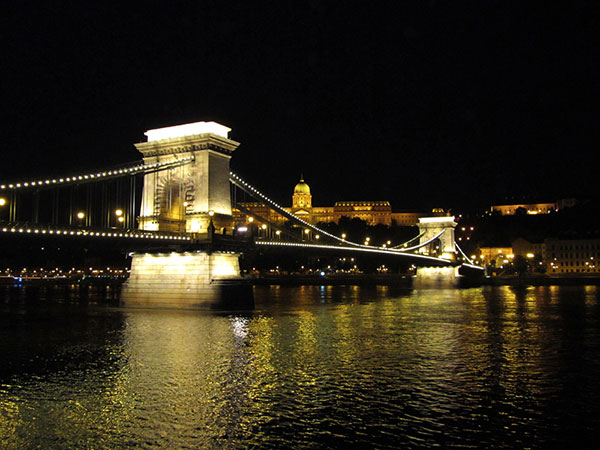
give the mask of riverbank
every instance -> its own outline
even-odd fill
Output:
[[[261,275],[250,278],[249,282],[254,285],[282,285],[286,286],[305,285],[367,285],[412,286],[414,279],[411,275],[387,274],[348,274],[314,275]],[[459,277],[459,287],[469,287],[481,285],[498,286],[516,286],[527,285],[531,286],[570,285],[600,285],[600,276],[596,275],[569,274],[569,276],[551,276],[544,274],[528,274],[521,276],[489,277],[475,278]]]
[[[411,287],[414,280],[413,276],[405,274],[328,274],[324,275],[316,274],[267,274],[247,276],[243,278],[249,284],[260,286],[274,285],[287,286],[314,285],[362,285],[367,286],[374,285]],[[473,279],[463,277],[459,278],[461,287],[468,287],[480,285],[497,286],[507,285],[511,286],[588,285],[600,285],[600,276],[573,274],[558,276],[551,276],[544,274],[528,274],[521,276],[508,276]],[[9,286],[35,286],[58,285],[97,286],[110,286],[118,289],[128,277],[122,276],[79,276],[74,277],[39,278],[33,277],[0,277],[0,285]]]
[[[278,275],[267,274],[265,275],[259,275],[248,278],[249,282],[254,285],[284,285],[288,286],[303,285],[377,285],[400,286],[408,286],[412,285],[412,276],[408,275],[392,274],[329,274],[325,275],[313,274],[300,274]]]
[[[497,286],[509,285],[510,286],[521,286],[525,285],[534,286],[548,286],[555,285],[559,286],[580,285],[600,285],[600,275],[571,274],[558,276],[554,276],[543,274],[526,274],[522,276],[498,276],[486,278],[482,280],[482,284],[486,285]]]

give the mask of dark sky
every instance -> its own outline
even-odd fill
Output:
[[[545,201],[567,196],[598,196],[597,146],[599,77],[597,71],[599,14],[594,2],[570,1],[554,7],[549,2],[471,1],[360,2],[338,1],[207,1],[179,2],[142,1],[136,6],[124,6],[119,2],[1,2],[2,163],[0,173],[3,180],[106,166],[139,159],[133,143],[143,141],[146,129],[211,119],[233,128],[230,137],[242,143],[232,160],[232,168],[281,202],[290,203],[291,190],[302,172],[311,187],[315,205],[327,205],[337,200],[390,200],[396,210],[487,205],[506,196],[526,196]]]

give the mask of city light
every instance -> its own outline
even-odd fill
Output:
[[[150,233],[140,230],[127,232],[83,230],[79,228],[75,229],[36,228],[17,226],[0,228],[0,232],[7,233],[39,234],[46,235],[67,236],[89,238],[101,237],[116,238],[146,239],[169,240],[173,240],[192,241],[191,236],[179,234],[162,234],[154,232]]]

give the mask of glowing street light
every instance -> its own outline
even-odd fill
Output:
[[[122,209],[116,209],[114,212],[118,224],[123,224],[125,219],[124,218],[124,213]]]
[[[8,203],[7,202],[5,198],[0,198],[0,206],[4,206]]]
[[[78,211],[75,216],[77,219],[80,226],[83,222],[86,216],[84,212],[82,211]]]

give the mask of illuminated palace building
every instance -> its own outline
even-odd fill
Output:
[[[311,193],[309,185],[301,178],[294,188],[292,199],[292,206],[284,209],[312,224],[333,222],[338,224],[342,216],[351,219],[356,218],[360,219],[371,225],[383,224],[384,225],[415,226],[419,218],[427,214],[412,212],[392,212],[391,204],[387,201],[344,201],[336,202],[333,206],[317,207],[313,206]],[[263,220],[272,223],[284,223],[287,219],[261,203],[253,202],[240,203],[240,209],[234,210],[234,218],[237,226],[246,223],[250,217],[259,221]]]

